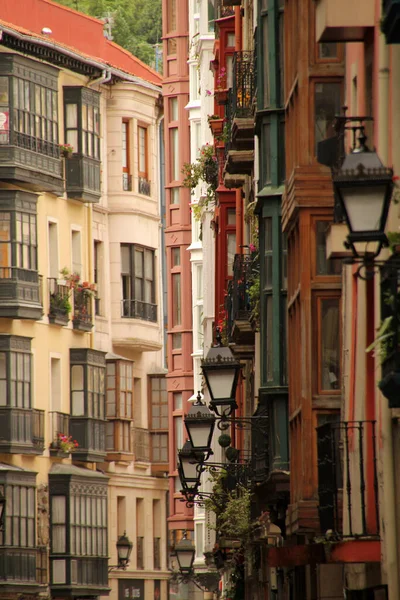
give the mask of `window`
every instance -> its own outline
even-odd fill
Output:
[[[104,261],[103,248],[102,242],[94,241],[94,282],[96,287],[95,306],[95,315],[98,316],[102,314],[102,276],[103,270],[100,268]]]
[[[138,126],[138,164],[139,186],[139,193],[146,195],[150,195],[150,189],[148,167],[148,129],[142,126]]]
[[[336,297],[317,298],[318,330],[318,378],[319,376],[318,387],[319,391],[330,392],[340,390],[340,382],[341,378],[340,369],[340,335],[337,333],[340,332],[340,299]]]
[[[263,285],[264,307],[265,314],[264,318],[265,330],[266,360],[266,382],[273,382],[273,303],[272,272],[273,249],[272,240],[272,217],[265,217],[263,220],[264,244],[263,269]]]
[[[57,223],[53,222],[48,222],[48,246],[49,268],[49,272],[50,278],[55,279],[59,278],[60,272],[58,258],[58,227]]]
[[[36,547],[35,530],[36,504],[35,491],[35,487],[28,479],[26,485],[14,485],[6,484],[5,489],[6,504],[5,509],[5,531],[0,532],[1,546],[8,546],[28,548],[32,548]]]
[[[61,381],[61,362],[60,358],[51,357],[50,360],[51,382],[51,397],[50,395],[51,409],[52,411],[61,412],[62,404]]]
[[[182,324],[182,315],[181,292],[181,273],[174,273],[172,276],[172,302],[173,306],[172,323],[173,328]]]
[[[319,82],[315,84],[315,94],[314,98],[315,104],[315,127],[314,131],[315,153],[317,150],[317,144],[325,139],[334,135],[335,133],[333,125],[336,115],[340,114],[342,89],[341,83],[337,82]]]
[[[136,498],[136,520],[137,542],[137,569],[144,569],[144,537],[145,529],[144,506],[144,502],[143,498]]]
[[[330,226],[330,222],[325,220],[318,220],[315,225],[316,227],[316,275],[335,275],[340,276],[342,271],[342,261],[339,259],[327,259],[326,254],[326,236]]]
[[[106,386],[106,415],[109,420],[106,426],[106,450],[122,453],[133,453],[132,437],[131,432],[134,415],[133,396],[134,385],[133,372],[133,362],[126,360],[107,360],[106,375],[107,379]]]
[[[33,195],[20,192],[12,192],[4,190],[4,197],[0,199],[0,278],[4,279],[15,278],[19,279],[23,271],[37,271],[37,234],[36,199]],[[38,281],[38,275],[25,273],[24,277],[28,277],[29,281]],[[23,211],[16,209],[23,206]]]
[[[74,494],[70,499],[70,553],[77,556],[107,556],[107,498],[95,494],[93,489],[92,493],[82,494]]]
[[[180,188],[178,187],[174,187],[176,188],[171,188],[170,193],[170,203],[173,205],[178,205],[180,202],[179,193],[180,195]]]
[[[100,94],[93,90],[86,88],[85,87],[64,87],[65,135],[65,141],[73,146],[74,152],[93,159],[100,160]]]
[[[36,72],[25,66],[21,68],[17,66],[19,77],[0,77],[0,109],[2,116],[2,123],[0,127],[0,144],[11,144],[59,159],[58,134],[58,109],[57,76],[49,73],[47,78],[41,74],[40,78]],[[45,80],[47,85],[42,85]],[[14,58],[15,63],[19,60]]]
[[[151,377],[149,381],[150,391],[150,418],[151,440],[151,460],[155,463],[159,462],[168,463],[168,405],[166,385],[166,380],[164,376],[162,377]]]
[[[318,43],[318,57],[325,60],[328,59],[336,59],[338,56],[338,44],[335,42],[324,42],[322,43]]]
[[[170,160],[171,166],[170,177],[171,181],[180,181],[180,177],[179,146],[179,137],[178,128],[176,127],[170,129]]]
[[[132,191],[132,180],[130,172],[130,150],[129,146],[130,134],[130,125],[128,120],[123,120],[122,123],[122,175],[123,191]]]
[[[209,0],[207,1],[208,19],[208,31],[213,33],[214,29],[215,11],[215,0]]]
[[[30,352],[30,341],[26,338],[20,338],[21,351],[12,351],[11,349],[15,344],[13,340],[17,341],[18,337],[8,336],[9,346],[9,350],[0,352],[0,406],[29,409],[32,405],[31,391],[32,365],[32,356]]]
[[[155,250],[136,245],[130,244],[121,244],[121,263],[122,293],[123,297],[122,304],[122,316],[130,318],[138,318],[150,321],[157,321],[157,306],[155,302]]]
[[[176,31],[177,22],[176,21],[176,0],[172,0],[168,2],[167,23],[167,30],[168,32],[172,32]]]
[[[72,258],[72,272],[80,275],[82,271],[81,247],[81,232],[77,230],[72,230],[71,236]]]

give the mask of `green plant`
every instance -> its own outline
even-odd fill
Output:
[[[58,293],[57,292],[50,294],[50,314],[56,311],[63,311],[66,315],[70,313],[72,309],[71,304],[69,299],[69,295]]]
[[[221,117],[220,116],[216,114],[213,114],[208,116],[208,122],[215,120],[219,120],[223,118]]]
[[[185,163],[182,170],[184,177],[182,184],[191,190],[191,194],[194,195],[196,187],[203,180],[207,185],[206,196],[198,201],[198,203],[192,205],[193,216],[196,220],[200,220],[204,209],[210,204],[215,202],[216,192],[218,185],[218,164],[217,159],[214,153],[214,146],[207,144],[201,150],[199,158],[193,163]]]
[[[400,232],[393,232],[389,231],[388,233],[387,231],[387,236],[390,250],[394,253],[397,251],[397,247],[400,246]]]
[[[73,440],[72,436],[68,436],[64,434],[60,433],[59,433],[57,437],[57,444],[61,451],[66,453],[70,453],[74,451],[79,445],[77,441]]]

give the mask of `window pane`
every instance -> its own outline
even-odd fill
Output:
[[[233,274],[233,265],[236,249],[236,233],[228,233],[227,236],[227,275],[230,276]]]
[[[317,239],[316,250],[316,273],[319,275],[340,275],[342,268],[342,261],[339,259],[327,259],[326,254],[326,236],[330,226],[330,221],[316,221],[316,235]]]
[[[316,153],[318,141],[319,142],[336,134],[333,125],[336,115],[340,114],[341,102],[341,83],[315,83],[315,151]]]
[[[339,299],[334,298],[332,299],[325,299],[321,300],[320,316],[321,320],[320,327],[320,367],[321,377],[320,381],[321,389],[326,390],[338,390],[340,379],[340,337],[337,333],[340,331],[339,316]]]
[[[181,276],[178,272],[178,274],[172,274],[173,299],[173,326],[177,326],[181,325]]]
[[[177,121],[178,119],[178,99],[176,98],[171,98],[170,101],[170,121]]]
[[[172,248],[172,267],[179,266],[180,266],[180,248]]]

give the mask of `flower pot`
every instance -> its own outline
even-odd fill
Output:
[[[64,158],[68,159],[72,157],[72,152],[70,152],[66,150],[62,150],[61,152],[61,156]]]
[[[65,326],[68,324],[69,320],[69,314],[64,311],[64,310],[56,308],[50,308],[50,312],[48,316],[50,325],[51,324],[59,325],[61,326]]]
[[[210,119],[208,123],[213,135],[214,136],[218,136],[222,135],[224,126],[224,119]]]
[[[228,89],[217,89],[214,94],[218,104],[223,105],[227,104],[228,100]]]
[[[73,329],[79,331],[90,332],[93,327],[93,323],[87,320],[80,319],[76,317],[73,321]]]

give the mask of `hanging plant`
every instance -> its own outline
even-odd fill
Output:
[[[217,158],[214,153],[214,146],[207,144],[201,149],[199,158],[193,163],[185,163],[182,170],[184,177],[182,184],[191,190],[193,196],[196,188],[201,181],[205,182],[207,185],[205,198],[204,196],[195,204],[191,205],[195,220],[200,220],[204,209],[215,202],[216,194],[216,190],[218,186],[218,163]]]

